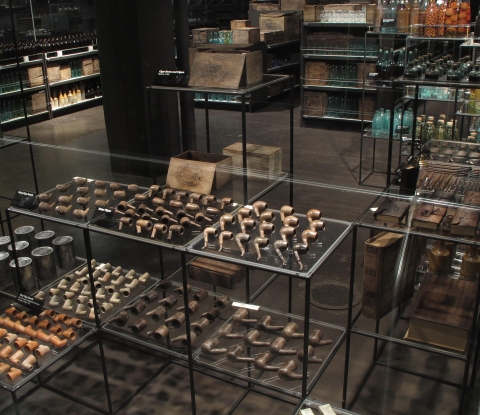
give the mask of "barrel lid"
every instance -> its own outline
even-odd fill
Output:
[[[54,236],[55,236],[55,232],[50,230],[48,230],[39,232],[35,235],[35,239],[48,239]]]
[[[65,245],[72,242],[73,241],[73,237],[69,236],[61,236],[63,237],[58,237],[53,240],[52,243],[54,245]]]
[[[29,243],[26,241],[19,241],[15,243],[15,247],[17,251],[20,250],[26,249],[29,247]],[[7,248],[10,252],[11,251],[13,250],[12,245],[11,243]]]
[[[22,257],[18,258],[19,267],[25,267],[32,264],[32,259],[28,257]],[[9,264],[11,268],[16,268],[15,260],[11,260]]]
[[[40,247],[35,249],[31,251],[32,256],[39,257],[48,255],[52,253],[53,252],[53,248],[52,248],[48,246],[44,247]]]
[[[4,260],[10,256],[8,252],[0,252],[0,260]]]
[[[29,233],[34,232],[34,227],[32,226],[22,226],[14,230],[14,233],[17,234],[25,234]]]
[[[0,245],[4,245],[5,244],[10,243],[10,237],[8,236],[2,236],[4,237],[0,237]]]

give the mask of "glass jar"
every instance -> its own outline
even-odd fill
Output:
[[[431,250],[429,254],[429,270],[432,272],[445,273],[449,270],[450,258],[451,252],[445,247],[445,241],[441,240],[436,241],[434,246]]]
[[[460,270],[460,276],[461,278],[473,281],[477,281],[479,276],[480,268],[480,256],[478,253],[478,248],[474,246],[467,245],[465,254],[463,255]]]
[[[446,123],[445,134],[445,140],[452,141],[453,139],[453,124],[452,122],[448,122]]]
[[[458,8],[459,12],[458,17],[458,26],[457,31],[458,35],[463,36],[469,33],[469,29],[468,25],[470,25],[471,19],[471,9],[470,5],[469,0],[458,1]]]
[[[420,0],[419,3],[419,17],[418,21],[419,25],[418,27],[417,34],[419,36],[424,36],[425,22],[426,9],[428,4],[428,0]]]
[[[405,2],[405,0],[399,0],[397,8],[397,32],[404,33],[408,32],[409,16],[410,11]],[[407,0],[407,4],[408,4],[408,0]]]
[[[435,139],[436,135],[435,134],[436,132],[435,127],[432,121],[428,121],[426,127],[426,131],[424,135],[423,143],[426,143],[430,141],[431,140]]]
[[[445,0],[439,5],[438,9],[437,20],[437,36],[439,36],[443,37],[445,34],[445,28],[444,23],[445,25],[445,19],[446,15],[445,15],[447,7],[446,0]]]
[[[416,117],[415,130],[415,135],[416,139],[421,140],[422,134],[422,126],[423,128],[422,122],[422,118],[420,117]]]
[[[443,120],[439,120],[437,126],[437,128],[435,134],[435,139],[438,140],[444,140],[445,138],[445,123]]]
[[[480,65],[475,65],[474,69],[469,73],[469,82],[473,82],[477,83],[480,82]]]
[[[458,7],[458,2],[455,0],[451,0],[448,4],[445,13],[445,20],[444,22],[446,27],[445,30],[445,37],[457,37],[458,14],[459,16]]]
[[[438,18],[438,8],[435,0],[429,0],[429,2],[425,12],[425,20],[424,37],[435,37],[437,34],[436,26]]]
[[[446,79],[452,81],[460,81],[461,79],[461,75],[458,69],[458,64],[456,63],[454,64],[453,64],[452,68],[447,71],[446,75]]]
[[[418,35],[419,30],[418,25],[419,25],[420,11],[420,5],[418,1],[419,0],[413,0],[413,1],[412,5],[410,9],[409,22],[410,28],[412,35]]]

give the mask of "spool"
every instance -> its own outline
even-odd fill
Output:
[[[36,278],[40,281],[49,281],[55,279],[57,275],[54,252],[52,247],[46,246],[45,246],[34,249],[32,252],[33,261],[35,272]]]
[[[37,233],[34,238],[35,240],[35,245],[37,248],[45,246],[48,246],[53,248],[52,242],[55,237],[55,232],[50,230],[46,230],[48,231],[42,231]]]
[[[11,241],[9,236],[2,236],[4,237],[0,237],[0,252],[7,251],[8,244],[9,246],[11,242]]]
[[[27,241],[32,250],[35,246],[35,230],[33,226],[22,226],[14,230],[15,238],[16,241]]]
[[[28,257],[30,254],[30,246],[28,242],[26,241],[19,241],[15,243],[15,247],[17,255],[17,258],[24,257]],[[12,244],[10,244],[7,249],[11,257],[14,258]]]
[[[73,238],[70,236],[61,236],[63,237],[58,237],[53,240],[52,243],[55,255],[55,258],[57,267],[66,269],[70,268],[74,265],[76,256],[75,253]]]
[[[0,252],[0,290],[3,290],[9,287],[11,280],[11,272],[9,267],[10,257],[9,253],[7,252]]]
[[[18,260],[19,268],[20,286],[26,291],[33,290],[36,286],[36,284],[32,262],[32,259],[27,257],[19,257]],[[11,260],[9,265],[11,267],[13,274],[15,280],[17,276],[16,265],[15,260]]]

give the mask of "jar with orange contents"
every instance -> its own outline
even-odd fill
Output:
[[[445,37],[457,37],[458,14],[459,15],[458,7],[458,3],[455,1],[450,1],[445,11],[445,19],[444,23],[446,28],[445,29]]]
[[[435,37],[437,34],[437,28],[436,28],[438,16],[438,7],[435,0],[429,0],[429,2],[425,14],[425,20],[424,37]]]
[[[469,1],[461,1],[458,5],[458,27],[457,31],[458,35],[463,36],[467,35],[469,33],[469,29],[468,25],[470,24],[471,20],[471,9]]]

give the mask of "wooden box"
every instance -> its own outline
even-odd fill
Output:
[[[358,118],[361,119],[362,117],[362,112],[363,114],[363,119],[366,120],[373,120],[373,118],[376,108],[376,99],[373,97],[368,97],[368,96],[364,98],[363,102],[359,98],[358,105]]]
[[[363,87],[364,79],[366,82],[369,73],[375,73],[376,71],[376,67],[375,63],[357,63],[357,80],[358,84],[357,87]]]
[[[30,87],[34,87],[39,86],[44,84],[43,67],[40,65],[37,66],[33,66],[28,68],[27,71],[28,80],[30,84]]]
[[[319,4],[321,0],[281,0],[280,7],[281,10],[303,10],[306,5],[312,5]]]
[[[69,63],[65,63],[60,65],[60,80],[66,80],[71,79],[71,68]]]
[[[260,83],[263,78],[263,60],[261,51],[248,52],[239,50],[231,50],[233,51],[222,53],[217,53],[213,51],[197,52],[194,56],[190,79],[189,86],[194,87],[213,87],[231,89],[237,89],[240,87],[248,87]]]
[[[309,85],[326,86],[329,73],[329,66],[327,63],[318,61],[306,61],[305,66],[305,85]]]
[[[82,64],[83,70],[82,72],[84,76],[88,75],[92,75],[94,73],[93,64],[93,59],[91,58],[85,58],[82,60]]]
[[[262,41],[266,43],[268,45],[276,43],[275,40],[275,31],[260,31],[260,41]]]
[[[231,30],[237,29],[240,28],[251,27],[251,23],[250,20],[232,20],[230,24],[231,24]]]
[[[245,267],[216,260],[198,257],[189,263],[188,270],[189,278],[193,280],[198,281],[233,290],[245,277],[246,273]]]
[[[60,73],[60,64],[58,63],[52,62],[47,64],[47,75],[49,83],[57,82],[61,80]]]
[[[314,5],[306,5],[304,8],[304,22],[316,22],[320,21],[320,14],[322,10],[323,12],[323,8],[322,6]]]
[[[323,92],[311,91],[305,91],[303,97],[304,95],[303,108],[303,115],[318,116],[325,116],[327,108],[328,102],[328,97],[327,93]]]
[[[32,94],[32,110],[33,114],[39,113],[46,110],[46,95],[44,91],[43,91],[36,93]]]
[[[300,24],[299,15],[294,13],[272,13],[268,14],[261,14],[259,18],[259,24],[261,30],[270,31],[277,31],[279,30],[284,32],[284,41],[294,40],[299,38],[300,28]]]
[[[265,2],[259,1],[261,2],[250,2],[249,5],[249,10],[254,11],[264,11],[279,10],[280,8],[280,4],[278,3],[271,3]]]
[[[250,44],[260,42],[260,28],[256,27],[244,27],[242,28],[238,28],[233,30],[233,44]]]
[[[375,19],[376,11],[376,5],[374,4],[365,4],[361,7],[365,10],[366,18],[366,23],[373,23]]]
[[[203,44],[207,44],[208,39],[208,35],[210,32],[214,32],[219,31],[218,27],[214,28],[202,28],[192,29],[193,46],[201,45]]]
[[[276,175],[281,173],[282,169],[282,151],[281,147],[267,146],[247,143],[247,169],[255,171],[265,172],[271,175]],[[223,154],[232,158],[232,166],[239,168],[243,168],[243,159],[242,144],[241,142],[237,142],[223,149]]]
[[[232,181],[231,166],[232,168],[232,158],[228,156],[194,151],[188,151],[171,158],[166,181],[167,186],[178,189],[205,194],[211,194],[212,190],[220,189]]]
[[[93,57],[93,69],[95,74],[100,73],[100,63],[98,57]]]

